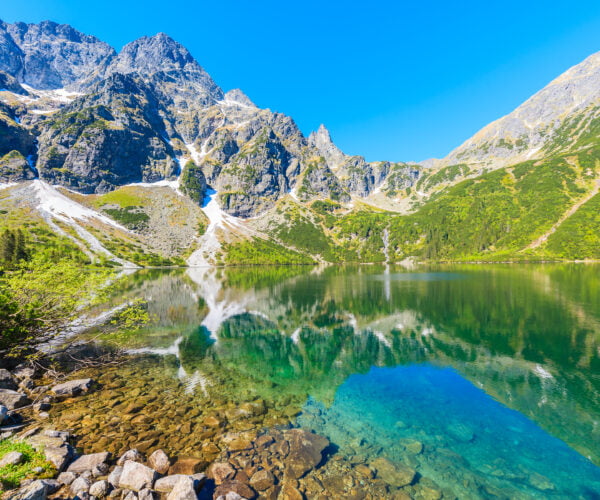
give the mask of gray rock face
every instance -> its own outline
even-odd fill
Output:
[[[7,90],[15,94],[20,95],[26,96],[30,94],[19,84],[19,82],[14,77],[4,71],[0,71],[0,91]]]
[[[67,86],[94,73],[115,56],[115,51],[107,44],[92,36],[82,34],[68,25],[60,25],[50,21],[44,21],[38,24],[30,24],[20,23],[10,24],[0,21],[0,69],[15,77],[19,81],[38,89],[55,89]]]
[[[18,465],[23,461],[24,457],[22,453],[14,451],[15,452],[10,452],[5,455],[0,460],[0,468],[10,465]]]
[[[4,369],[0,369],[0,389],[7,389],[16,390],[18,386],[14,378],[8,370]]]
[[[187,476],[181,476],[178,480],[172,490],[167,496],[167,500],[196,500],[197,496],[194,487],[194,483],[193,479]]]
[[[31,402],[28,397],[24,394],[13,390],[7,389],[0,389],[0,404],[11,410],[17,409],[27,405]]]
[[[152,488],[155,479],[157,474],[154,470],[142,464],[128,460],[123,466],[123,470],[119,479],[119,487],[125,489],[136,491],[139,491],[146,488]]]
[[[346,160],[346,156],[333,142],[327,128],[322,123],[318,130],[310,134],[308,138],[308,143],[317,149],[324,158],[330,168],[334,170],[338,168],[344,164]]]
[[[0,158],[12,152],[18,152],[23,159],[27,156],[34,154],[35,150],[35,138],[31,131],[20,124],[16,122],[16,114],[15,110],[0,102]],[[10,158],[1,158],[0,164],[5,165]],[[4,168],[0,167],[0,174]]]
[[[15,494],[10,497],[11,500],[45,500],[47,497],[49,488],[46,481],[40,480],[36,480],[30,484],[18,490]]]
[[[88,471],[92,471],[96,467],[101,464],[107,463],[110,457],[110,453],[106,452],[84,455],[78,458],[68,466],[67,472],[82,473]]]
[[[131,76],[116,74],[97,84],[90,95],[80,98],[47,120],[39,140],[38,169],[42,178],[84,193],[107,192],[119,185],[135,182],[154,182],[174,175],[178,168],[173,156],[173,151],[166,138],[165,126],[159,114],[159,104],[155,96],[143,83]]]
[[[87,378],[85,379],[74,380],[62,383],[52,387],[52,391],[55,395],[60,396],[66,396],[70,397],[75,396],[88,391],[92,384],[92,379]]]

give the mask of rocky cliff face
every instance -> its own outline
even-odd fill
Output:
[[[0,21],[0,70],[12,75],[20,82],[38,89],[54,89],[68,86],[96,72],[98,68],[103,66],[115,56],[115,51],[107,44],[92,36],[82,34],[68,25],[61,25],[48,21],[37,24],[14,23],[10,24]]]
[[[111,190],[120,185],[135,182],[153,182],[174,176],[179,168],[174,158],[174,153],[165,135],[165,127],[159,114],[159,103],[155,95],[143,83],[130,75],[114,74],[96,85],[90,93],[75,100],[69,105],[47,119],[41,126],[37,166],[41,177],[51,183],[63,185],[83,193],[99,193]]]

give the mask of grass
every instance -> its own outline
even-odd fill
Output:
[[[32,446],[25,442],[12,439],[0,440],[0,459],[9,453],[14,451],[22,453],[24,457],[23,463],[16,465],[10,465],[0,468],[0,494],[5,490],[12,489],[18,487],[23,480],[29,478],[49,478],[53,476],[56,471],[54,467],[46,460],[43,453],[35,450]],[[42,467],[43,472],[36,474],[33,470],[38,467]]]

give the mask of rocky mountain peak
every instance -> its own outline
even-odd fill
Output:
[[[46,21],[36,24],[15,23],[11,24],[0,21],[0,69],[15,77],[19,82],[27,84],[37,89],[55,89],[68,86],[96,71],[98,67],[103,65],[115,55],[114,49],[94,36],[86,35],[67,25]]]
[[[331,169],[338,169],[346,160],[346,156],[333,142],[327,128],[322,123],[318,130],[310,134],[308,138],[309,145],[315,147],[324,158]]]
[[[111,72],[127,73],[136,72],[144,74],[155,73],[161,71],[178,71],[182,70],[203,71],[186,48],[164,33],[159,33],[151,37],[144,36],[124,46],[111,66]]]
[[[224,101],[227,102],[239,104],[243,106],[256,107],[256,106],[250,99],[242,90],[238,89],[233,89],[224,94]]]

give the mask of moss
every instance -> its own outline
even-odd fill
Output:
[[[10,489],[18,487],[24,479],[35,478],[49,478],[53,476],[55,472],[54,468],[45,458],[43,453],[35,450],[32,446],[25,442],[12,439],[0,440],[0,459],[10,452],[18,452],[23,454],[23,462],[18,465],[10,465],[0,468],[0,494],[2,489]],[[38,467],[42,467],[43,472],[36,474],[33,470]]]

